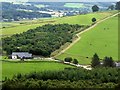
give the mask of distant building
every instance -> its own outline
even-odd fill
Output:
[[[12,59],[28,59],[32,58],[32,54],[31,54],[27,52],[13,52],[12,55]]]
[[[115,65],[116,63],[116,67],[120,67],[120,62],[116,62]]]

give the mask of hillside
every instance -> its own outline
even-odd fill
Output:
[[[35,20],[21,21],[9,23],[9,22],[2,23],[2,24],[4,27],[2,30],[2,36],[10,36],[10,35],[24,32],[30,29],[37,28],[35,27],[41,26],[47,24],[61,24],[65,23],[72,24],[87,25],[92,24],[91,18],[92,19],[94,16],[97,20],[97,21],[106,17],[107,16],[111,15],[117,11],[111,11],[109,12],[101,12],[88,14],[82,15],[72,16],[59,18],[43,19]],[[9,28],[8,26],[9,24]]]
[[[111,18],[99,24],[94,28],[89,31],[86,32],[81,35],[81,39],[64,53],[57,57],[57,58],[61,59],[65,59],[63,58],[70,56],[74,58],[77,58],[79,61],[79,63],[84,64],[90,64],[91,60],[92,57],[94,53],[97,53],[100,57],[102,60],[105,56],[109,56],[113,57],[113,59],[117,61],[118,59],[118,18],[117,16],[112,18]]]
[[[28,30],[28,31],[21,34],[12,35],[11,37],[3,38],[2,41],[3,50],[7,52],[8,56],[9,55],[13,52],[29,52],[33,54],[34,55],[38,55],[47,57],[50,56],[51,53],[57,49],[59,49],[61,45],[63,45],[67,42],[71,42],[71,41],[73,37],[75,32],[80,31],[84,28],[86,27],[78,25],[61,24],[53,25],[47,24],[49,25],[45,25],[41,27],[36,27],[38,28]]]

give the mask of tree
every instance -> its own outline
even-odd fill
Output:
[[[25,57],[24,55],[21,59],[21,61],[24,61]]]
[[[115,8],[116,10],[120,10],[120,0],[118,3],[117,1]]]
[[[114,61],[113,61],[112,57],[105,57],[103,61],[103,66],[108,67],[114,67],[115,65]]]
[[[99,7],[97,5],[93,5],[95,6],[92,6],[92,11],[95,12],[99,11]]]
[[[95,67],[100,65],[100,61],[99,56],[95,53],[92,59],[91,64],[92,67]]]
[[[31,81],[29,85],[28,86],[29,89],[38,89],[40,87],[38,83],[39,82]]]
[[[92,18],[92,22],[96,22],[96,18]]]
[[[112,5],[108,7],[108,11],[110,8],[110,10],[114,10],[115,6],[114,8],[114,5]]]
[[[2,42],[3,50],[7,52],[9,56],[12,52],[29,52],[33,54],[34,55],[38,55],[46,57],[49,57],[53,51],[54,51],[60,48],[60,46],[65,44],[66,42],[70,42],[72,41],[73,33],[77,31],[81,28],[85,26],[76,25],[62,24],[51,25],[49,23],[47,26],[47,24],[41,27],[38,27],[34,29],[31,29],[26,32],[24,32],[20,34],[13,35],[10,37],[2,38]]]
[[[67,57],[63,60],[66,62],[71,62],[72,60],[72,58],[71,57]]]
[[[78,60],[76,59],[74,59],[73,62],[74,64],[78,64]]]

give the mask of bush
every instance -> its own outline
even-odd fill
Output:
[[[91,64],[92,67],[95,67],[100,65],[100,61],[99,56],[95,53],[92,59]]]
[[[68,57],[63,60],[66,62],[71,62],[72,60],[72,58],[70,57]]]
[[[78,60],[76,59],[74,59],[73,62],[74,64],[78,64]]]
[[[96,22],[96,18],[92,18],[92,22]]]
[[[113,61],[112,57],[105,57],[103,61],[103,66],[108,67],[114,67],[115,65],[114,61]]]
[[[96,5],[95,4],[92,8],[93,12],[95,12],[99,11],[99,7]]]

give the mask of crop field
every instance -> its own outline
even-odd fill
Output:
[[[85,7],[84,4],[80,3],[67,3],[63,6],[65,7],[76,8],[81,8]]]
[[[106,56],[110,56],[115,60],[117,61],[118,59],[118,18],[117,16],[112,18],[111,18],[99,24],[94,28],[91,30],[86,32],[81,35],[81,39],[75,44],[64,53],[58,56],[57,58],[62,59],[64,59],[66,57],[71,57],[76,58],[78,59],[80,64],[90,64],[91,60],[91,57],[96,53],[98,54],[101,59],[102,59]]]
[[[13,26],[15,27],[7,27],[0,30],[2,30],[2,36],[9,36],[13,34],[17,34],[18,32],[18,34],[26,31],[30,29],[37,28],[35,27],[41,26],[47,24],[64,24],[62,23],[74,24],[87,25],[92,24],[91,18],[92,19],[94,16],[97,20],[97,21],[106,17],[110,15],[111,15],[117,11],[112,11],[114,12],[103,12],[93,13],[82,15],[73,16],[58,18],[54,18],[42,20],[38,21],[39,22],[30,23],[30,21],[26,22],[23,21],[21,22],[25,24],[17,25],[15,26],[15,22]],[[19,24],[18,22],[17,24]],[[5,26],[5,23],[4,24]]]
[[[4,77],[12,78],[13,76],[14,75],[20,73],[24,74],[36,71],[38,72],[38,71],[53,70],[62,70],[67,67],[74,67],[72,66],[63,64],[52,61],[35,61],[21,62],[15,61],[17,62],[8,61],[10,62],[4,61],[2,61],[2,79],[6,78]],[[1,81],[1,77],[0,79]]]
[[[46,6],[42,4],[39,4],[34,6],[38,7],[36,8],[42,8]]]

